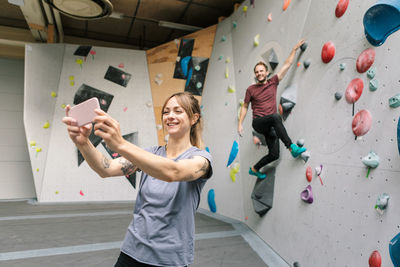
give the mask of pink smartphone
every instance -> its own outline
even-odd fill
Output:
[[[82,126],[92,122],[93,120],[97,115],[94,110],[96,109],[100,109],[98,98],[94,97],[72,107],[71,108],[68,113],[68,116],[74,118],[77,122],[78,126]]]

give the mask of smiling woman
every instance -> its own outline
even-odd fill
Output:
[[[194,246],[194,217],[199,204],[201,191],[208,179],[212,174],[212,159],[210,154],[202,149],[203,143],[201,135],[202,129],[202,120],[198,101],[192,94],[184,92],[174,94],[165,101],[162,111],[162,118],[163,126],[170,136],[167,146],[156,146],[143,149],[123,139],[120,130],[119,123],[105,112],[99,109],[94,110],[97,115],[94,119],[94,133],[103,139],[109,148],[120,154],[121,158],[111,160],[102,155],[91,143],[88,138],[91,132],[92,124],[78,127],[75,119],[64,116],[63,121],[67,126],[69,135],[88,163],[90,167],[102,177],[129,175],[141,169],[142,173],[132,221],[128,228],[121,250],[121,254],[115,266],[187,266],[193,262]],[[67,106],[66,110],[67,114],[71,107]]]

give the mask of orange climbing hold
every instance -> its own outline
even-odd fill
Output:
[[[287,9],[290,4],[291,0],[284,0],[284,3],[282,8],[284,12],[286,9]]]
[[[308,182],[311,182],[312,180],[313,172],[311,167],[309,165],[306,170],[306,177]]]
[[[366,134],[370,129],[372,125],[372,117],[369,111],[364,109],[358,112],[353,119],[352,124],[352,128],[354,135],[358,136],[362,136]]]
[[[335,12],[336,17],[339,18],[346,12],[349,2],[349,0],[339,0],[339,1],[336,7]]]

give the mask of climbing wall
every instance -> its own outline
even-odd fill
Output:
[[[208,190],[214,189],[217,212],[244,221],[280,255],[290,264],[297,262],[302,266],[366,266],[371,253],[377,249],[382,257],[382,266],[391,266],[388,246],[391,239],[400,232],[400,215],[395,208],[399,205],[400,171],[400,159],[397,141],[397,126],[400,114],[400,108],[390,107],[388,99],[399,93],[399,75],[396,67],[400,59],[397,48],[400,44],[400,32],[390,35],[382,46],[373,47],[364,36],[363,16],[375,1],[351,1],[345,13],[339,18],[335,16],[336,1],[292,1],[285,11],[282,6],[285,1],[255,1],[254,9],[248,0],[231,16],[218,25],[205,91],[203,95],[204,113],[209,130],[204,133],[214,157],[214,180],[207,183],[202,197],[206,200]],[[244,98],[246,88],[254,81],[253,66],[260,60],[265,60],[265,54],[273,47],[279,62],[277,69],[279,70],[292,48],[301,38],[305,38],[308,45],[304,52],[297,52],[294,64],[278,87],[278,97],[288,87],[297,87],[296,105],[284,123],[293,143],[302,138],[312,157],[306,163],[301,159],[293,159],[281,142],[281,158],[273,164],[276,168],[272,210],[262,217],[255,213],[251,197],[256,178],[247,174],[248,168],[257,162],[268,150],[264,147],[258,148],[252,141],[251,108],[244,122],[245,134],[240,138],[237,133],[237,112],[240,100]],[[371,129],[364,135],[356,137],[352,130],[353,117],[361,110],[368,110],[372,117]],[[373,48],[376,55],[371,70],[375,70],[375,77],[356,71],[356,60],[366,48]],[[239,142],[239,153],[235,160],[241,167],[234,183],[231,179],[226,164],[234,139]],[[347,103],[345,95],[351,81],[357,78],[362,79],[364,87],[359,99],[353,104]],[[322,48],[329,40],[335,45],[336,53],[330,62],[324,63],[321,58]],[[379,167],[369,170],[361,161],[373,150],[379,157]],[[386,192],[390,197],[388,207],[380,213],[375,208],[377,197]],[[311,185],[314,200],[311,205],[301,200],[300,193]],[[308,165],[313,171],[312,181],[308,182],[305,175]],[[315,172],[315,168],[323,166],[319,178]],[[371,90],[369,85],[371,80],[378,87]],[[307,69],[302,65],[306,59],[310,64]],[[335,93],[341,93],[343,98],[336,100]],[[234,93],[228,93],[228,85],[235,89]],[[230,63],[225,62],[226,56],[230,56]],[[227,66],[229,70],[229,77],[225,76]],[[208,203],[202,202],[202,207],[206,208]]]
[[[154,114],[151,104],[152,100],[146,65],[146,56],[144,52],[140,51],[71,45],[27,45],[26,52],[24,122],[38,202],[102,201],[111,200],[134,200],[136,196],[136,177],[116,177],[103,179],[90,169],[82,157],[78,155],[76,148],[68,136],[66,127],[61,121],[65,114],[63,107],[67,104],[73,105],[93,96],[98,97],[101,108],[120,122],[122,135],[129,141],[143,147],[153,146],[157,141]],[[120,156],[110,151],[95,136],[91,136],[91,141],[105,156],[112,158]]]

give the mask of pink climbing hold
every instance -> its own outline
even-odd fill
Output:
[[[349,84],[346,90],[345,95],[346,101],[350,104],[352,104],[356,102],[360,97],[363,91],[363,81],[359,78],[354,78]]]
[[[286,9],[287,9],[290,4],[291,0],[284,0],[284,3],[282,8],[284,12]]]
[[[272,20],[272,13],[269,13],[268,16],[268,21],[271,22]]]
[[[117,66],[120,68],[124,68],[124,63],[121,63]]]
[[[349,0],[339,0],[339,1],[336,7],[335,12],[336,17],[339,18],[346,12],[349,2]]]
[[[359,55],[356,62],[356,66],[357,70],[359,73],[363,73],[367,71],[371,66],[374,62],[375,58],[375,52],[373,48],[367,48]]]
[[[370,129],[372,125],[372,117],[369,111],[367,110],[362,110],[358,112],[353,119],[352,124],[352,130],[355,136],[362,136],[366,134]]]
[[[82,190],[80,190],[80,195],[83,196],[84,196],[84,194]]]
[[[329,63],[333,58],[335,54],[335,47],[333,43],[334,42],[329,41],[325,43],[322,49],[321,56],[323,62],[325,63]]]
[[[306,169],[306,177],[308,182],[311,182],[312,180],[313,172],[311,167],[309,165]]]

